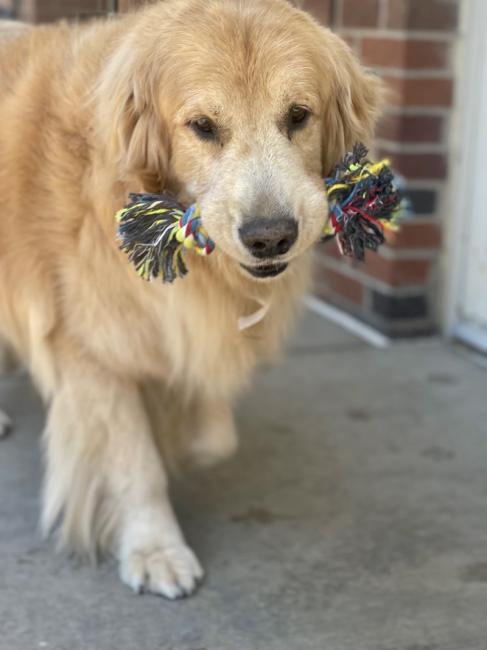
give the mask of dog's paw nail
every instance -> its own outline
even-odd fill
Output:
[[[203,577],[203,571],[193,552],[185,544],[166,548],[159,548],[148,551],[139,551],[131,553],[121,560],[120,571],[120,576],[123,582],[139,593],[149,592],[163,596],[171,600],[182,598],[192,594]]]

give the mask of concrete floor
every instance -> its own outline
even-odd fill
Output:
[[[487,641],[487,373],[467,357],[436,340],[396,344],[386,351],[376,351],[316,317],[308,314],[282,366],[261,372],[251,393],[242,401],[239,412],[242,447],[237,459],[208,474],[194,475],[187,483],[174,485],[175,502],[188,537],[209,573],[206,582],[195,598],[174,603],[150,596],[136,596],[118,582],[113,565],[105,564],[96,570],[62,554],[56,555],[52,543],[42,542],[36,528],[41,470],[37,441],[43,418],[41,407],[24,377],[0,379],[0,403],[15,417],[16,433],[0,444],[0,650],[116,650],[486,650]]]

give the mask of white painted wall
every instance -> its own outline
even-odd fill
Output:
[[[445,315],[445,328],[448,334],[461,338],[482,351],[487,352],[487,41],[486,37],[487,19],[487,0],[467,0],[463,5],[462,39],[457,66],[457,102],[458,110],[455,128],[456,136],[451,166],[450,199],[445,207],[449,220],[444,268],[447,280],[447,297]]]

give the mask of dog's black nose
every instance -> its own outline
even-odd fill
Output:
[[[287,217],[269,218],[263,218],[257,217],[249,220],[239,229],[239,234],[242,242],[254,257],[262,259],[275,257],[287,253],[295,242],[298,234],[298,223],[292,218]]]

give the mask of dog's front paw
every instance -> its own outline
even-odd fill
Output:
[[[9,432],[11,431],[12,427],[12,421],[8,415],[0,409],[0,439],[6,437]]]
[[[122,581],[138,593],[148,591],[172,600],[184,597],[193,593],[203,576],[203,570],[192,550],[183,543],[166,547],[153,547],[149,549],[135,549],[120,559],[120,576]]]

